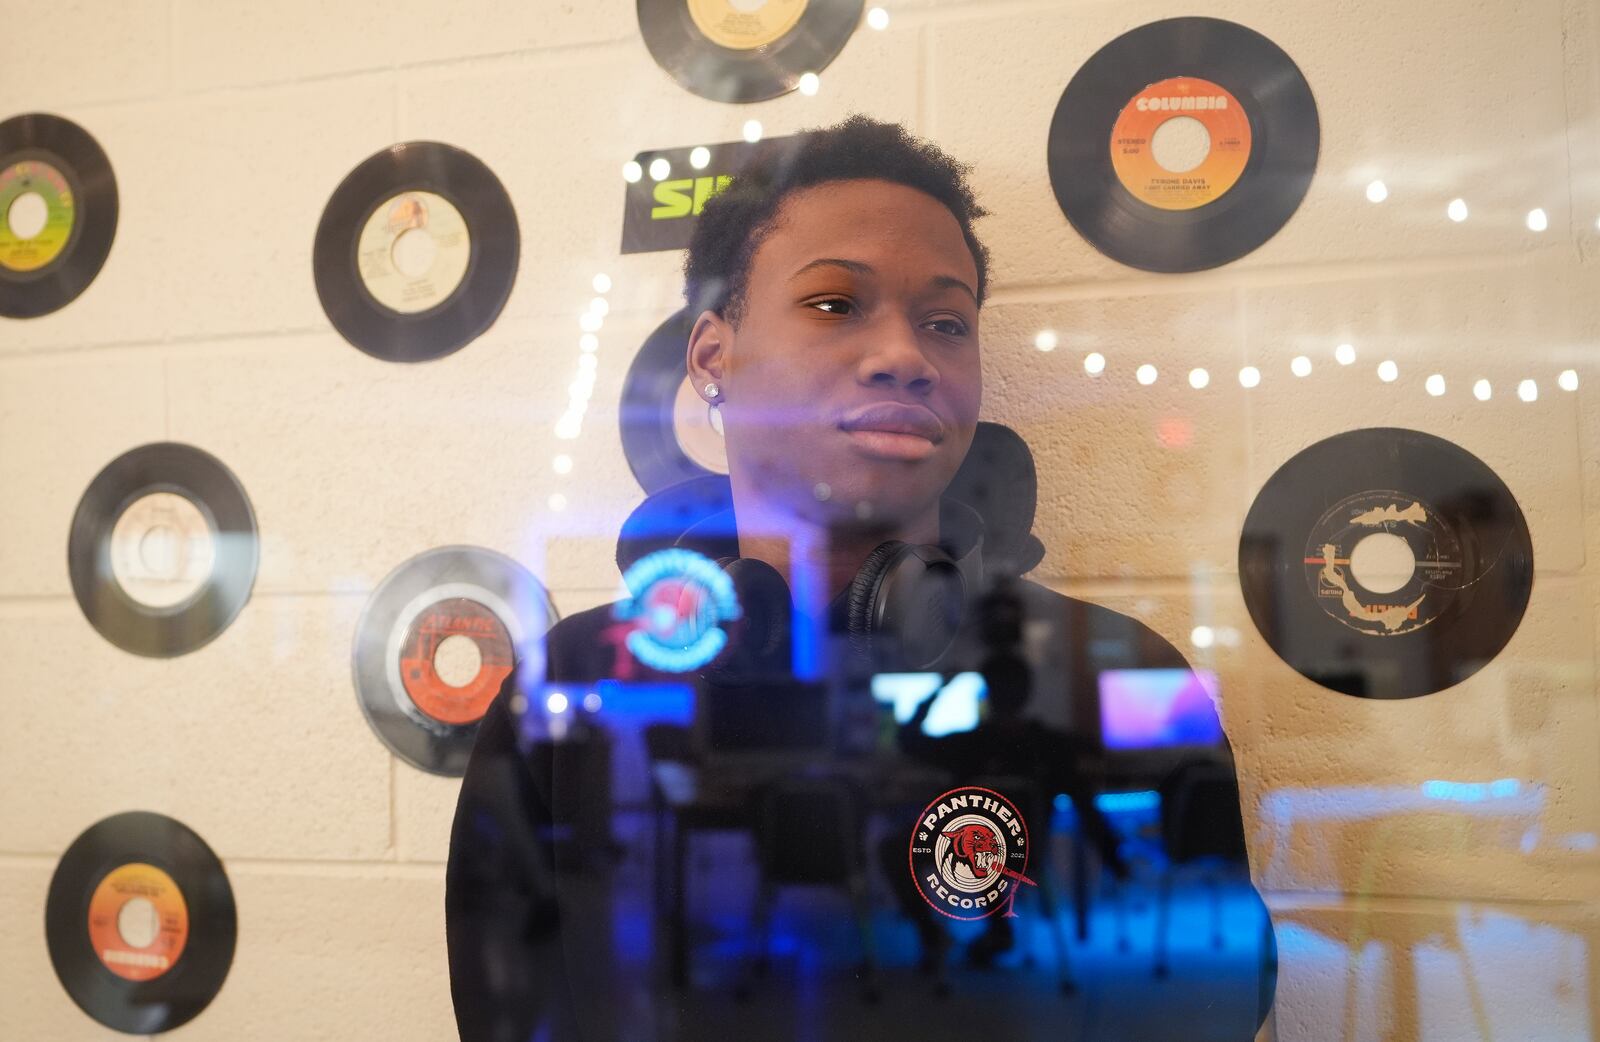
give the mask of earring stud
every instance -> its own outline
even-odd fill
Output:
[[[708,383],[704,389],[705,397],[709,400],[715,400],[721,393],[720,389],[716,383]]]

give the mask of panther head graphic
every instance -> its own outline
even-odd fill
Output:
[[[993,874],[1000,869],[999,860],[1000,856],[999,843],[993,831],[986,825],[979,823],[970,823],[953,830],[941,832],[941,835],[951,841],[950,853],[947,857],[949,861],[966,864],[975,878],[984,878]]]

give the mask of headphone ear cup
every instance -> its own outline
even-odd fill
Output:
[[[921,671],[932,667],[953,645],[965,616],[966,582],[956,561],[940,548],[889,541],[879,546],[865,561],[850,588],[848,615],[851,645],[875,668]]]
[[[734,558],[719,562],[732,579],[742,614],[727,652],[714,663],[715,672],[724,674],[772,672],[788,672],[790,665],[790,631],[792,624],[791,592],[781,573],[765,562],[755,558]]]
[[[852,581],[847,600],[847,624],[851,646],[861,654],[872,654],[875,636],[883,629],[885,621],[882,615],[884,600],[879,596],[884,580],[909,550],[909,544],[898,540],[890,540],[879,545],[867,558]]]

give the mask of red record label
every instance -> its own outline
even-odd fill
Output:
[[[513,642],[507,628],[489,608],[467,598],[451,598],[435,603],[417,616],[406,636],[401,653],[401,677],[406,694],[421,711],[434,720],[451,725],[469,724],[481,719],[514,666]],[[451,637],[464,637],[476,644],[481,662],[475,675],[459,686],[449,683],[438,672],[435,659],[441,645]]]

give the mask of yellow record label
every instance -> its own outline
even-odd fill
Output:
[[[75,203],[70,186],[60,171],[43,161],[25,160],[0,169],[0,266],[18,272],[34,271],[50,263],[62,252],[70,238],[75,218]],[[26,237],[18,234],[17,224],[29,224],[29,209],[36,213],[42,205],[44,219],[41,227],[23,227]]]
[[[470,234],[462,214],[444,197],[424,190],[398,194],[378,206],[366,221],[358,245],[358,269],[364,286],[380,304],[403,315],[424,312],[448,299],[464,278],[470,257]]]
[[[808,0],[687,0],[689,12],[697,28],[714,43],[726,48],[738,50],[752,50],[770,45],[792,30],[806,11]]]

